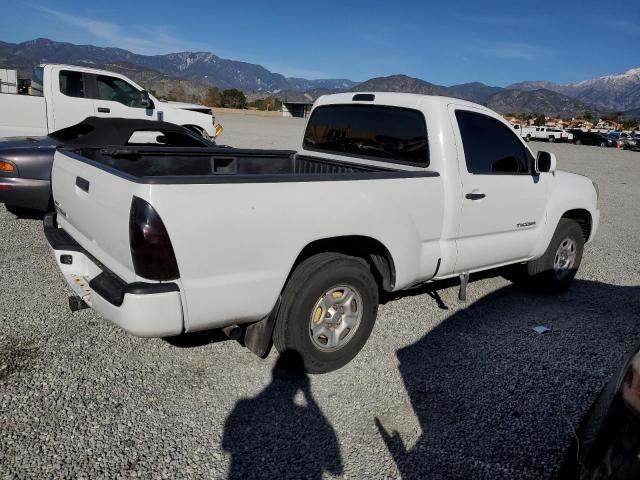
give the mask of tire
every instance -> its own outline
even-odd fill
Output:
[[[600,142],[599,146],[602,147],[607,147],[607,143],[605,142]]]
[[[525,138],[526,141],[529,142],[530,142],[532,137],[530,136],[532,135],[528,134],[527,135]]]
[[[554,143],[555,141],[555,137],[553,136],[549,136],[548,140],[550,143]]]
[[[355,357],[362,348],[370,335],[376,319],[379,299],[378,286],[367,263],[363,259],[336,253],[321,253],[307,259],[298,265],[285,286],[276,320],[273,337],[274,345],[280,354],[293,350],[300,355],[306,371],[310,373],[326,373],[342,367]],[[354,295],[350,303],[340,304],[339,298]],[[347,317],[352,326],[348,329]],[[316,332],[312,328],[317,321]]]
[[[575,140],[575,144],[577,145],[581,145],[582,143],[582,141],[580,139],[576,139],[578,140]]]
[[[562,218],[559,223],[546,251],[540,258],[527,263],[513,266],[505,273],[505,277],[515,283],[521,283],[533,289],[546,293],[561,293],[568,288],[576,274],[581,262],[584,246],[584,239],[581,227],[573,220]],[[561,246],[566,256],[566,262],[562,261],[564,257],[560,254]],[[572,254],[566,249],[572,245]],[[564,268],[555,269],[559,266]]]

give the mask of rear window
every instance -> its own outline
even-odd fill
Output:
[[[423,114],[417,110],[394,107],[357,104],[359,105],[334,105],[315,108],[308,123],[303,142],[304,149],[356,157],[422,166],[429,166],[429,154],[426,124]]]

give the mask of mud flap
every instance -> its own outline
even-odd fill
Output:
[[[273,309],[269,315],[262,320],[247,326],[245,331],[244,342],[245,346],[252,352],[261,358],[266,358],[270,351],[272,344],[272,336],[278,311],[281,303],[281,297],[279,297]]]

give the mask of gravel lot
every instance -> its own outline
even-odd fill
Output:
[[[383,304],[372,337],[359,356],[344,369],[318,377],[280,370],[275,353],[261,361],[234,341],[225,341],[215,332],[172,342],[131,337],[97,317],[91,310],[70,314],[66,301],[69,293],[51,257],[38,219],[17,217],[0,206],[0,476],[9,478],[64,477],[224,478],[277,477],[414,478],[553,478],[573,431],[608,377],[638,342],[640,330],[640,153],[584,146],[531,143],[557,153],[560,168],[590,175],[600,185],[602,218],[598,239],[587,247],[580,272],[569,293],[547,298],[519,290],[501,277],[477,279],[470,285],[468,303],[458,304],[456,287],[446,284],[412,292]],[[226,131],[220,141],[236,146],[296,148],[303,125],[301,120],[219,114]],[[552,330],[539,336],[531,328],[543,324]]]

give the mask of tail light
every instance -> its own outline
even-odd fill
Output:
[[[8,161],[2,160],[0,158],[0,171],[5,172],[11,172],[15,171],[15,167],[13,164]]]
[[[146,201],[137,197],[133,197],[131,208],[129,230],[130,245],[134,269],[137,275],[152,280],[173,280],[179,278],[179,271],[173,248],[167,231],[160,217],[154,208]]]

